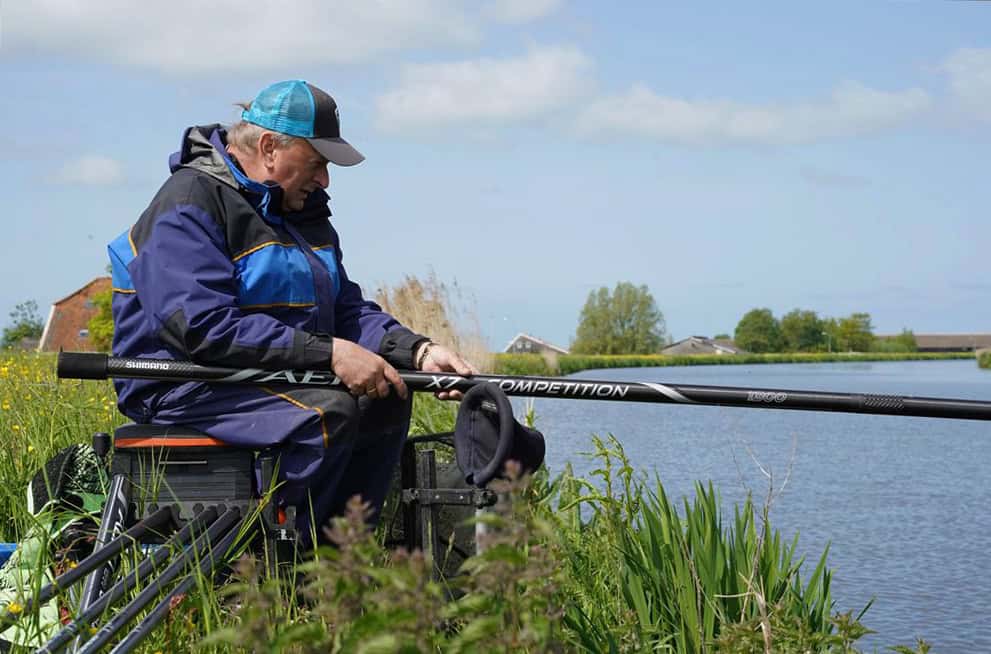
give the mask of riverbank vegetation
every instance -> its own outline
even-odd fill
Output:
[[[786,353],[719,355],[689,355],[679,356],[657,355],[568,355],[546,356],[535,354],[495,354],[493,362],[495,374],[553,376],[571,374],[592,369],[712,365],[732,365],[786,363],[816,363],[926,360],[971,359],[974,355],[968,352],[952,353],[892,353],[878,352],[856,353]]]
[[[913,352],[918,350],[914,333],[906,328],[898,335],[881,337],[875,336],[870,313],[856,312],[848,316],[837,318],[821,316],[815,311],[796,308],[778,319],[769,308],[755,308],[746,313],[737,324],[734,334],[734,345],[749,353],[824,352],[886,352],[890,353]]]
[[[503,481],[500,505],[483,519],[488,527],[484,552],[469,559],[458,576],[434,581],[421,554],[387,550],[380,545],[382,535],[365,528],[360,503],[330,529],[336,548],[324,550],[299,568],[299,585],[270,577],[253,557],[241,558],[233,583],[216,590],[207,583],[174,604],[167,620],[139,652],[491,652],[754,652],[777,651],[852,652],[865,632],[863,607],[836,607],[830,592],[832,577],[825,551],[803,563],[797,540],[774,531],[761,504],[747,501],[726,518],[714,487],[700,482],[692,498],[668,498],[662,484],[633,469],[617,439],[594,439],[595,472],[589,480],[566,470]],[[27,482],[55,452],[70,444],[87,442],[94,431],[110,431],[124,420],[113,408],[113,393],[109,382],[56,380],[51,355],[3,354],[0,363],[0,441],[6,455],[0,459],[0,538],[8,542],[20,540],[39,520],[27,513],[23,497]],[[453,426],[453,407],[420,393],[413,418],[417,430],[445,430]],[[48,553],[57,554],[55,538]]]
[[[991,350],[983,350],[977,353],[977,359],[979,367],[987,369],[991,369]]]

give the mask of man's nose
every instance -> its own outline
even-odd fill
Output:
[[[318,183],[321,188],[325,189],[329,187],[330,179],[329,171],[327,167],[324,167],[319,169],[315,177],[315,181]]]

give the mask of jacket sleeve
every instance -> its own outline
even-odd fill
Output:
[[[264,313],[243,312],[238,306],[238,282],[235,268],[230,259],[222,227],[210,212],[194,204],[178,204],[158,215],[147,237],[140,245],[128,268],[142,307],[160,338],[177,353],[193,361],[218,365],[311,368],[330,368],[332,341],[291,327]]]
[[[344,268],[338,235],[333,232],[338,271],[341,283],[335,306],[335,334],[339,337],[356,342],[372,352],[376,352],[398,369],[413,369],[414,365],[413,357],[417,347],[429,338],[414,332],[402,325],[394,317],[382,310],[380,306],[373,301],[364,299],[359,285],[350,280]]]

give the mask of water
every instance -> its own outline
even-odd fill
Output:
[[[877,633],[858,641],[865,650],[912,643],[922,636],[940,653],[991,651],[991,565],[987,560],[991,539],[991,424],[986,422],[719,407],[701,407],[548,399],[534,401],[538,425],[548,439],[547,463],[554,475],[570,460],[577,473],[587,476],[594,463],[581,454],[591,449],[590,434],[613,434],[621,441],[634,466],[661,479],[670,497],[693,494],[694,480],[713,480],[729,510],[751,490],[759,501],[768,495],[769,481],[760,468],[771,473],[773,496],[771,523],[788,539],[799,532],[799,548],[813,564],[829,542],[836,610],[859,612],[874,595],[877,599],[862,621]],[[579,373],[574,378],[876,393],[991,400],[991,372],[979,370],[973,360],[944,361],[677,367],[599,370]]]

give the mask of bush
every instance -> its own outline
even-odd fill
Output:
[[[979,367],[987,369],[991,369],[991,350],[983,350],[977,353],[977,359]]]
[[[559,374],[567,375],[590,369],[680,366],[701,365],[738,365],[784,363],[811,363],[873,361],[938,360],[971,358],[971,353],[892,353],[882,352],[860,353],[819,353],[780,353],[725,355],[691,355],[675,356],[661,355],[597,356],[565,355],[558,357]]]
[[[549,364],[547,359],[538,354],[521,354],[499,353],[493,356],[493,374],[500,375],[551,376],[559,374],[559,370],[556,366],[552,368]],[[564,357],[558,357],[558,361]]]

